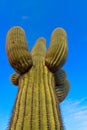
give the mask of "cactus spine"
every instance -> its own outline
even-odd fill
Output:
[[[7,39],[7,43],[6,45],[8,58],[10,63],[12,66],[16,71],[10,78],[13,84],[19,86],[19,88],[12,115],[9,127],[9,130],[64,130],[62,122],[59,104],[66,96],[69,90],[66,83],[66,78],[65,74],[63,70],[60,70],[60,66],[62,66],[66,58],[67,49],[67,45],[65,41],[65,31],[62,29],[56,29],[53,34],[50,47],[46,53],[45,42],[46,44],[46,42],[44,38],[39,38],[36,43],[31,53],[28,50],[26,43],[25,34],[23,30],[19,27],[14,27],[8,32]],[[57,36],[59,37],[59,42],[57,37]],[[12,44],[14,40],[15,44]],[[63,46],[62,48],[60,47]]]

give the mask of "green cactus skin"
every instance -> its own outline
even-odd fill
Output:
[[[9,128],[9,130],[64,130],[63,124],[62,121],[60,108],[59,104],[60,100],[63,100],[65,96],[66,91],[65,93],[66,84],[65,87],[63,84],[62,89],[59,87],[57,88],[56,84],[55,75],[50,70],[49,66],[46,66],[46,57],[47,59],[46,52],[47,54],[45,45],[46,41],[44,38],[39,38],[36,43],[31,53],[32,67],[28,69],[28,70],[21,74],[19,70],[17,75],[17,73],[16,73],[11,76],[11,79],[12,83],[19,86],[18,88],[18,92],[14,107],[10,123]],[[11,46],[8,39],[8,44],[7,42],[8,48]],[[54,70],[55,64],[54,64],[52,68],[50,68]],[[10,57],[8,53],[8,58],[13,58],[11,57]],[[59,96],[62,95],[59,99],[58,94],[59,92]],[[54,60],[55,55],[52,55]],[[25,71],[26,69],[26,65],[24,69]],[[29,54],[29,59],[30,57],[30,52]],[[21,47],[20,45],[19,50]],[[10,54],[13,55],[13,53]],[[61,61],[62,63],[62,58]],[[31,62],[29,62],[30,63],[31,65]]]
[[[11,75],[10,78],[11,82],[15,85],[18,85],[19,80],[20,76],[18,73],[15,73]]]
[[[59,102],[61,102],[65,99],[68,94],[70,87],[69,81],[66,79],[63,84],[59,85],[55,87],[56,91],[57,98]]]
[[[62,69],[58,70],[55,74],[54,72],[55,83],[55,86],[57,98],[58,101],[61,102],[64,100],[68,93],[69,92],[70,86],[69,82],[66,78],[66,72]]]
[[[12,66],[17,72],[21,74],[28,70],[32,65],[32,60],[30,52],[29,53],[28,48],[26,40],[25,33],[23,29],[19,27],[15,27],[11,28],[7,35],[6,44],[7,42],[6,47],[6,48],[8,56],[9,61]]]
[[[66,78],[66,72],[62,69],[60,69],[55,73],[54,74],[56,86],[59,85],[63,84]]]
[[[66,32],[65,33],[64,29],[60,28],[58,28],[54,30],[51,37],[51,41],[50,46],[46,54],[46,61],[45,59],[46,63],[46,64],[51,71],[54,72],[61,68],[62,66],[65,62],[67,55],[68,48],[67,47]]]

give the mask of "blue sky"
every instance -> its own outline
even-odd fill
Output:
[[[0,68],[0,86],[1,84],[0,91],[0,130],[5,130],[8,125],[8,123],[10,119],[11,113],[14,103],[18,89],[18,88],[11,84],[10,80],[9,79],[10,76],[14,71],[12,67],[9,64],[6,53],[6,35],[8,30],[13,26],[17,25],[23,27],[26,33],[26,35],[28,43],[30,50],[33,48],[35,42],[38,37],[42,36],[46,38],[46,45],[47,49],[49,47],[50,37],[53,30],[57,27],[62,27],[66,30],[68,37],[68,47],[69,49],[67,61],[63,68],[67,71],[67,76],[70,82],[70,91],[67,97],[61,105],[61,107],[64,123],[66,130],[86,130],[87,128],[87,74],[87,1],[85,0],[65,0],[43,0],[45,1],[39,0],[0,0],[0,58],[1,56],[0,63],[1,67]]]

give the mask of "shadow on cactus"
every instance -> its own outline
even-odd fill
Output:
[[[18,92],[13,111],[9,126],[9,130],[64,130],[63,124],[62,121],[60,108],[59,104],[64,100],[68,93],[69,89],[69,82],[66,77],[66,73],[62,68],[66,60],[67,56],[68,47],[67,46],[67,38],[66,33],[63,28],[58,28],[53,31],[51,38],[50,45],[47,51],[46,50],[46,40],[42,37],[37,40],[35,45],[33,48],[32,52],[29,51],[26,39],[25,33],[22,28],[17,26],[12,28],[8,31],[6,42],[6,49],[8,57],[8,59],[11,65],[15,70],[16,72],[12,74],[10,78],[12,83],[19,86],[18,88]]]

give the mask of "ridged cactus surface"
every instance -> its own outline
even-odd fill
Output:
[[[51,39],[50,46],[46,54],[46,64],[51,71],[53,72],[57,71],[57,69],[61,68],[65,61],[67,56],[67,49],[68,51],[67,46],[67,40],[66,36],[67,38],[66,33],[64,30],[65,29],[59,28],[58,28],[54,30],[52,34]]]
[[[18,27],[15,27],[11,28],[7,35],[6,43],[7,43],[6,49],[7,51],[9,61],[12,66],[17,72],[21,74],[28,70],[31,66],[32,65],[32,61],[30,51],[29,53],[26,39],[25,34],[22,28]]]
[[[16,71],[16,73],[12,74],[10,78],[11,82],[15,85],[18,85],[18,92],[13,111],[9,126],[9,130],[64,130],[63,124],[62,121],[60,108],[59,103],[64,100],[64,99],[67,95],[69,90],[69,83],[66,77],[66,75],[65,71],[61,69],[61,68],[64,63],[66,59],[67,53],[67,48],[66,35],[65,31],[61,28],[57,28],[53,33],[51,39],[50,47],[49,48],[47,52],[46,50],[46,46],[45,48],[46,40],[42,37],[37,40],[35,45],[31,53],[28,50],[27,42],[26,41],[25,34],[22,28],[18,27],[14,27],[8,32],[7,36],[7,40],[6,47],[7,51],[8,59],[11,65]]]

